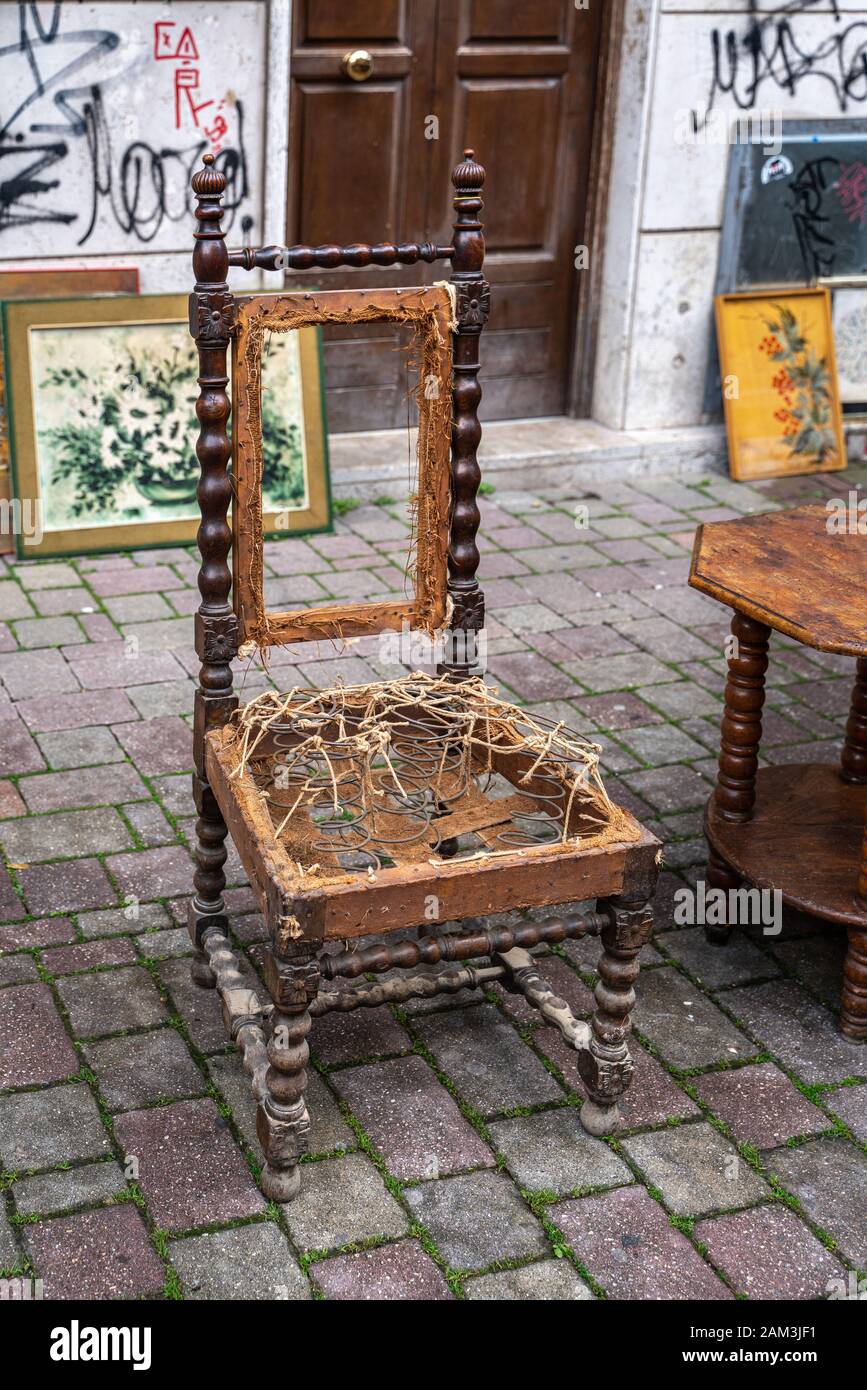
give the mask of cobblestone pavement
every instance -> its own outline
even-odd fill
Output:
[[[654,945],[645,949],[626,1130],[614,1140],[585,1137],[578,1124],[579,1085],[574,1054],[522,1004],[499,992],[322,1019],[314,1025],[310,1155],[299,1200],[284,1208],[265,1203],[255,1180],[261,1162],[247,1080],[225,1041],[215,996],[191,986],[182,901],[190,889],[192,640],[196,563],[186,550],[7,565],[0,584],[0,840],[6,863],[0,886],[0,1271],[41,1276],[47,1297],[627,1299],[823,1298],[867,1266],[867,1048],[846,1044],[834,1030],[844,933],[807,919],[789,920],[780,936],[738,936],[726,950],[706,947],[700,927],[674,927],[674,893],[703,876],[700,812],[714,775],[728,614],[685,584],[694,524],[815,497],[844,497],[859,479],[850,474],[771,483],[754,490],[722,480],[613,482],[566,501],[490,493],[483,502],[490,678],[534,709],[557,714],[600,740],[609,788],[667,842]],[[272,604],[401,591],[404,526],[396,503],[347,510],[332,535],[268,545]],[[852,682],[852,663],[774,640],[763,757],[770,762],[837,758]],[[396,669],[375,639],[278,653],[270,670],[275,684],[369,679]],[[588,1014],[596,948],[586,941],[547,954],[542,969],[580,1015]],[[235,935],[254,973],[264,931],[234,852],[228,864]],[[245,696],[269,683],[261,670],[243,677]],[[575,503],[589,508],[589,530],[575,528]]]

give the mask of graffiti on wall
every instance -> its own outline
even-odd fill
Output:
[[[190,177],[208,149],[226,178],[226,227],[240,220],[247,230],[255,220],[250,181],[251,131],[261,132],[264,79],[264,6],[251,0],[214,6],[200,2],[168,4],[143,2],[138,4],[0,3],[0,257],[125,252],[143,248],[182,249],[188,245],[191,208]],[[225,85],[226,57],[231,52],[231,89]]]
[[[772,9],[758,10],[755,0],[751,0],[749,17],[738,29],[715,27],[710,32],[712,79],[704,115],[712,110],[720,96],[729,96],[740,110],[778,106],[781,97],[795,98],[807,80],[827,87],[842,114],[867,101],[867,22],[859,18],[851,19],[839,9],[838,0],[788,0]],[[814,11],[817,23],[807,29],[803,21]]]

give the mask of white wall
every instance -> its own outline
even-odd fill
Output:
[[[867,116],[867,84],[861,54],[867,50],[867,4],[862,0],[775,0],[645,0],[626,0],[626,25],[617,102],[593,416],[612,427],[632,430],[700,424],[728,151],[721,115],[729,129],[738,113],[778,112],[784,119]],[[694,109],[702,118],[710,108],[712,121],[704,138],[684,143],[685,114]],[[755,69],[742,41],[758,22],[761,39],[760,82],[753,92]],[[715,89],[713,35],[719,36],[726,87],[734,77],[734,91]],[[734,73],[726,57],[729,35],[733,35],[739,59]],[[785,81],[792,70],[797,75],[789,88]]]
[[[230,157],[229,170],[245,161],[247,189],[227,221],[229,243],[283,241],[286,199],[290,0],[97,0],[21,6],[0,0],[0,127],[3,131],[0,180],[12,194],[0,213],[0,264],[134,264],[140,267],[142,292],[188,290],[193,226],[188,179],[204,147]]]

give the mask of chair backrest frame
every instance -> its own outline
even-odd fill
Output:
[[[198,441],[200,525],[197,538],[201,559],[198,581],[202,601],[195,618],[195,647],[201,663],[195,706],[194,741],[196,801],[205,822],[217,815],[205,777],[204,746],[206,732],[225,723],[239,702],[233,690],[232,665],[239,648],[239,621],[231,602],[232,578],[229,561],[233,537],[228,517],[233,491],[228,469],[231,454],[228,355],[237,325],[237,305],[226,279],[230,268],[303,269],[450,261],[457,308],[452,353],[453,382],[448,561],[449,629],[462,640],[452,643],[441,670],[460,679],[476,666],[476,641],[484,623],[484,599],[477,577],[477,550],[480,424],[479,340],[490,310],[490,290],[483,273],[485,246],[481,218],[485,172],[469,149],[452,174],[456,217],[452,246],[442,247],[429,243],[271,247],[228,252],[222,222],[226,178],[209,153],[192,179],[197,225],[193,255],[195,286],[190,298],[190,329],[199,353]],[[225,859],[221,840],[214,848],[214,858]],[[207,868],[200,870],[203,883],[208,882]]]

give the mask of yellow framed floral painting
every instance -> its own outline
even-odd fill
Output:
[[[724,294],[716,297],[715,306],[731,476],[739,481],[836,470],[847,466],[835,357],[830,293],[824,288],[796,289],[786,288]]]
[[[187,296],[167,295],[6,303],[3,307],[3,331],[7,362],[14,493],[40,523],[18,537],[19,556],[28,557],[194,543],[198,526],[196,437],[197,353],[189,333]],[[263,503],[266,532],[280,536],[327,529],[330,525],[330,495],[320,342],[316,327],[275,336],[263,361],[262,411],[265,424]]]

